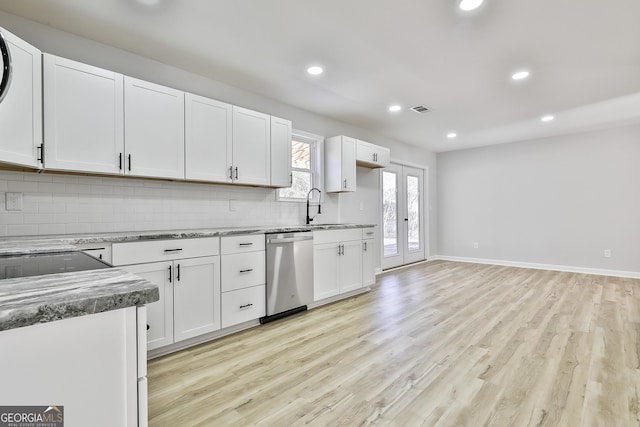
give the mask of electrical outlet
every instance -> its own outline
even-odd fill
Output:
[[[230,199],[229,202],[229,211],[231,212],[235,212],[236,210],[236,201],[234,199]]]
[[[5,192],[6,211],[22,211],[23,207],[23,193],[17,192]]]
[[[605,249],[604,252],[604,257],[607,258],[611,258],[612,255],[611,250],[612,249]]]
[[[474,248],[477,249],[479,248],[479,244],[478,242],[474,242],[473,245]]]

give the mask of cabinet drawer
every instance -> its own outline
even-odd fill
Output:
[[[265,265],[265,251],[226,255],[222,255],[222,291],[225,292],[265,284],[266,280]]]
[[[116,266],[179,259],[219,255],[219,237],[209,237],[207,238],[181,239],[158,240],[137,242],[115,243],[112,246],[112,264]]]
[[[322,231],[314,231],[314,245],[321,244],[336,242],[341,242],[355,240],[361,240],[363,235],[361,228],[355,228],[351,229],[326,230]]]
[[[362,238],[363,240],[370,239],[375,239],[376,236],[375,229],[374,227],[371,227],[367,228],[363,228],[362,231]]]
[[[265,316],[266,297],[264,284],[263,285],[222,293],[222,327],[224,328]]]
[[[265,238],[264,234],[258,234],[256,235],[246,235],[223,237],[221,239],[221,252],[223,255],[256,251],[261,251],[265,250]]]

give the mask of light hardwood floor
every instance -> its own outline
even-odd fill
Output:
[[[495,266],[434,261],[383,274],[371,292],[149,362],[149,405],[151,426],[364,426],[640,426],[640,280]]]

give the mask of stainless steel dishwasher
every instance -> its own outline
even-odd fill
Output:
[[[261,324],[306,310],[308,304],[313,301],[313,232],[292,232],[290,233],[266,234],[266,316],[260,319]]]

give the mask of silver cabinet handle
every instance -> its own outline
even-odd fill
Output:
[[[0,80],[0,103],[4,98],[8,92],[9,87],[11,83],[12,71],[11,56],[8,45],[2,32],[0,30],[0,53],[2,57],[3,65],[3,69],[2,80]]]
[[[345,178],[344,183],[344,188],[347,188],[347,181]]]
[[[238,180],[238,168],[236,165],[235,170],[235,179]]]
[[[233,180],[233,166],[230,166],[229,169],[229,179],[232,180]]]
[[[243,247],[246,246],[252,246],[253,244],[253,242],[249,242],[245,243],[239,243],[239,246]]]
[[[239,271],[239,273],[244,273],[251,272],[254,270],[251,268],[247,269],[244,269]]]
[[[363,242],[363,251],[365,251],[366,253],[367,249],[367,242],[365,242],[367,241]]]
[[[177,248],[173,249],[165,249],[164,252],[167,253],[175,252],[179,252],[183,250],[182,248]]]
[[[239,307],[240,309],[247,308],[253,306],[253,304],[251,303],[247,303],[249,304],[240,305]]]

